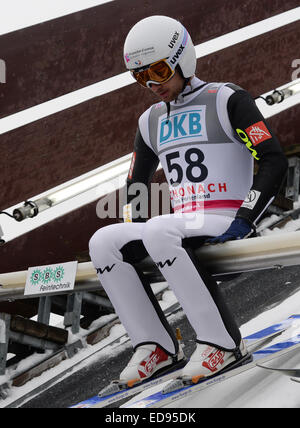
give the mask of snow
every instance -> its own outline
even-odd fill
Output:
[[[218,384],[215,384],[185,399],[178,400],[171,404],[164,406],[170,408],[300,408],[300,383],[292,382],[289,377],[256,367]],[[300,314],[300,292],[293,295],[277,306],[261,314],[245,324],[241,326],[241,334],[245,337],[270,325],[281,321],[293,314]],[[299,348],[287,356],[277,358],[273,360],[272,365],[277,367],[292,368],[300,368],[300,353]],[[300,321],[292,323],[294,324],[278,338],[273,340],[271,343],[287,339],[300,333]],[[142,393],[128,401],[129,404],[161,389],[161,385]]]
[[[258,408],[263,407],[276,408],[280,407],[293,408],[300,408],[300,384],[292,381],[287,377],[258,368],[254,368],[249,371],[243,373],[222,383],[214,385],[185,400],[178,401],[167,407],[184,408]],[[12,387],[8,398],[0,402],[0,408],[6,407],[41,385],[56,377],[55,384],[100,359],[108,359],[130,347],[130,343],[124,334],[126,329],[121,325],[116,325],[112,328],[109,336],[94,346],[88,345],[71,358],[61,362],[58,366],[46,371],[40,376],[28,382],[23,387]],[[294,314],[300,313],[300,291],[288,298],[279,305],[263,313],[241,326],[241,332],[244,337],[264,328],[269,325],[279,322]],[[288,357],[273,360],[281,367],[290,368],[300,368],[300,357],[299,348]],[[26,369],[39,361],[41,354],[35,354],[19,363],[18,371]],[[169,289],[164,294],[160,305],[163,309],[177,301],[174,295]],[[296,334],[300,334],[300,323],[295,322],[288,330],[281,335],[280,340],[287,339]],[[114,315],[108,315],[97,320],[90,328],[91,330],[112,319]],[[77,335],[70,335],[71,342],[82,338],[86,331],[81,330]],[[0,376],[0,384],[9,382],[10,370],[8,369],[5,376]],[[110,345],[111,340],[122,337],[117,344]],[[183,316],[183,312],[179,312],[172,317],[178,319]],[[138,395],[138,399],[148,395],[149,391]],[[150,388],[153,393],[161,387]],[[274,338],[274,342],[279,340]]]
[[[6,341],[5,329],[6,325],[4,320],[0,319],[0,343],[5,343]]]

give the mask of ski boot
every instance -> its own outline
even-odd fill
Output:
[[[251,354],[248,353],[246,346],[242,339],[240,346],[233,351],[227,351],[205,344],[198,344],[188,363],[185,366],[182,371],[182,375],[170,383],[164,388],[163,392],[168,393],[197,383],[205,378],[213,376],[249,362],[252,358]]]
[[[152,379],[169,372],[175,370],[182,368],[186,364],[186,360],[179,338],[179,350],[177,354],[173,355],[168,354],[156,344],[146,344],[137,347],[134,354],[127,365],[121,373],[119,380],[114,380],[98,394],[100,398],[132,387],[143,382],[145,382],[149,379]],[[181,332],[177,332],[177,338],[180,333]]]

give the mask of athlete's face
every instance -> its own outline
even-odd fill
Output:
[[[176,69],[174,76],[171,79],[165,83],[159,84],[151,84],[150,90],[157,95],[159,99],[165,102],[170,102],[176,99],[181,92],[182,92],[184,84],[184,79]]]

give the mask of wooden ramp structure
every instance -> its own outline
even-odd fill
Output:
[[[168,15],[178,19],[188,28],[198,52],[197,76],[206,81],[222,81],[233,82],[246,89],[256,98],[288,83],[300,76],[296,70],[300,36],[298,0],[251,0],[225,2],[221,0],[187,0],[181,3],[170,0],[156,0],[141,2],[137,0],[116,0],[0,36],[1,61],[5,62],[7,73],[5,83],[0,80],[0,139],[2,167],[0,171],[0,211],[5,210],[100,167],[104,168],[111,163],[131,153],[138,117],[156,100],[149,91],[144,91],[127,76],[123,61],[123,44],[128,31],[137,21],[150,15]],[[80,315],[93,314],[92,320],[104,313],[112,313],[112,308],[102,289],[88,255],[88,241],[97,229],[119,221],[119,213],[113,218],[102,219],[97,216],[96,199],[0,246],[0,323],[9,331],[11,324],[14,316],[23,316],[25,321],[37,314],[41,324],[48,325],[50,309],[65,316],[67,326],[78,329]],[[254,238],[244,241],[227,243],[223,246],[197,248],[197,254],[210,272],[218,278],[251,270],[278,268],[298,265],[300,260],[299,231],[290,234]],[[24,286],[28,267],[67,262],[71,260],[79,261],[74,293],[32,298],[24,297]],[[290,179],[285,185],[292,193],[299,190],[300,132],[298,124],[300,105],[296,104],[276,114],[270,114],[268,122],[278,137],[295,173],[296,181]],[[152,282],[164,280],[149,257],[141,263],[142,269]],[[280,17],[274,28],[257,29],[257,22]],[[243,29],[249,31],[243,40],[235,42],[235,34]],[[161,170],[155,174],[154,181],[161,184],[166,180]],[[293,199],[284,199],[284,210],[292,210]],[[5,355],[7,339],[0,346],[0,354]],[[231,34],[231,43],[225,45],[224,36]],[[63,341],[67,340],[64,332],[60,332]],[[40,327],[30,325],[30,332]],[[213,41],[218,41],[219,47],[213,47]],[[13,337],[20,341],[19,331]]]
[[[122,54],[124,40],[129,29],[139,20],[152,14],[168,15],[172,10],[172,16],[182,21],[189,30],[196,46],[213,41],[223,36],[277,15],[288,13],[299,5],[298,0],[289,0],[285,2],[262,0],[224,2],[220,0],[189,0],[185,3],[168,0],[145,2],[134,0],[117,0],[1,36],[0,41],[0,52],[7,65],[7,78],[5,84],[0,84],[0,95],[3,100],[0,115],[0,122],[35,107],[40,110],[45,103],[54,101],[98,83],[109,84],[110,80],[122,75],[125,71]],[[131,153],[138,117],[155,100],[149,91],[144,91],[133,83],[98,96],[96,90],[92,98],[15,128],[0,135],[2,161],[5,166],[0,172],[0,183],[3,191],[0,200],[0,209],[4,210],[92,170]],[[198,57],[197,75],[205,81],[231,81],[243,87],[256,97],[291,81],[293,61],[299,57],[299,47],[300,29],[296,21],[252,37],[249,29],[249,39]],[[97,229],[118,220],[97,218],[95,201],[75,210],[33,231],[8,242],[1,250],[0,273],[25,269],[29,266],[73,260],[88,261],[87,246],[90,237]],[[299,104],[269,118],[269,122],[287,153],[298,153],[300,137],[297,122],[300,111]],[[154,179],[159,182],[164,181],[164,174],[158,173]]]

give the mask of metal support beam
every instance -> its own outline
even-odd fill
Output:
[[[0,314],[0,375],[4,375],[5,374],[6,366],[7,355],[9,338],[10,334],[10,321],[11,317],[9,314],[1,313]]]
[[[103,297],[98,295],[85,292],[83,294],[83,300],[94,305],[101,306],[109,309],[113,309],[113,306],[108,298]]]
[[[25,334],[19,332],[11,331],[10,332],[10,339],[15,342],[29,346],[43,350],[56,350],[61,346],[57,344],[48,340],[42,339]]]
[[[300,264],[300,231],[295,232],[290,232],[283,234],[276,234],[268,236],[251,238],[243,240],[230,241],[222,244],[203,246],[195,250],[195,254],[202,264],[212,275],[217,277],[227,275],[251,271],[267,269],[276,269]],[[146,276],[151,277],[157,268],[155,263],[148,257],[139,263],[139,268],[142,269]]]
[[[288,159],[289,166],[287,176],[286,194],[284,195],[288,198],[290,198],[294,201],[297,201],[299,196],[300,176],[300,158],[298,157],[292,157]]]
[[[52,297],[50,296],[46,296],[44,297],[40,297],[39,302],[38,314],[38,318],[37,321],[41,323],[49,325],[51,309],[51,305],[52,301],[51,302]]]
[[[66,312],[64,318],[64,323],[65,327],[71,327],[71,330],[73,334],[79,333],[80,325],[81,308],[82,304],[82,293],[73,293],[69,295],[68,295]]]

